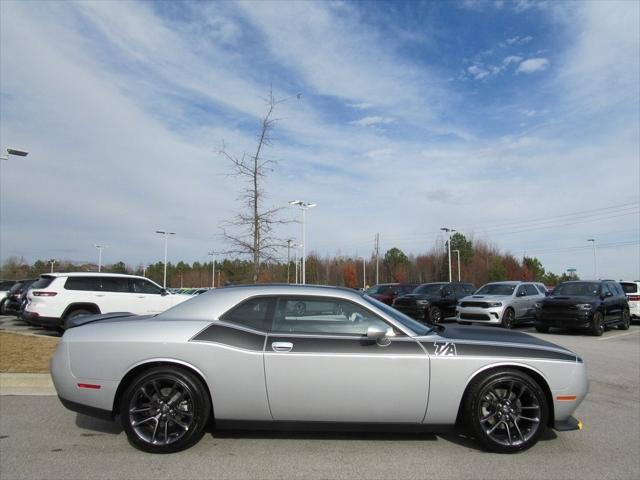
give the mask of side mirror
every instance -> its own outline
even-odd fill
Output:
[[[517,296],[520,297],[526,296],[526,291],[522,290],[518,292]]]
[[[610,292],[606,292],[603,296],[603,298],[607,298],[612,296],[614,295]]]
[[[165,289],[163,288],[160,293],[162,297],[163,296],[169,295],[169,292]]]
[[[374,341],[381,346],[386,346],[390,344],[390,340],[387,336],[387,329],[382,327],[374,326],[370,326],[367,330],[367,339]]]
[[[451,292],[448,290],[443,290],[441,296],[443,297],[447,297],[451,295]]]

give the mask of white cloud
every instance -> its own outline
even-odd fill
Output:
[[[393,118],[378,116],[368,116],[360,119],[356,121],[349,122],[350,124],[364,127],[380,125],[392,123],[395,121]]]
[[[549,67],[549,63],[548,59],[544,58],[531,58],[521,62],[516,70],[516,73],[532,73],[545,70]]]
[[[506,67],[510,65],[512,63],[519,63],[523,58],[520,56],[514,55],[510,55],[512,56],[508,56],[503,59],[503,65]]]
[[[362,110],[368,109],[373,107],[373,104],[369,103],[349,103],[351,104],[346,104],[350,107],[355,109]]]
[[[516,36],[506,40],[507,45],[522,45],[527,43],[534,39],[533,38],[532,36],[526,36],[524,37]]]

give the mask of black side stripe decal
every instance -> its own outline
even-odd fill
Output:
[[[299,337],[289,336],[270,336],[267,342],[266,352],[272,352],[272,343],[277,342],[289,342],[293,344],[292,353],[314,353],[359,354],[406,355],[424,355],[424,351],[420,347],[416,341],[410,340],[397,340],[391,339],[391,342],[385,346],[377,345],[375,341],[372,341],[362,337],[356,337],[352,339],[346,338]]]
[[[445,339],[436,341],[421,342],[431,356],[452,356],[485,357],[522,358],[532,359],[559,360],[576,362],[576,356],[572,354],[549,350],[516,346],[471,344],[467,343],[460,343]]]
[[[211,342],[221,344],[253,351],[262,351],[266,335],[247,331],[226,326],[212,324],[192,338],[192,341]]]

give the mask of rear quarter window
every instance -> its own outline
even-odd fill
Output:
[[[101,291],[100,277],[68,277],[65,283],[64,287],[66,290],[87,291]]]
[[[33,289],[41,289],[46,288],[54,281],[55,277],[47,276],[44,277],[41,277],[31,285],[32,290]]]
[[[638,292],[638,287],[636,283],[626,282],[625,283],[621,283],[624,293],[629,294],[639,293]]]

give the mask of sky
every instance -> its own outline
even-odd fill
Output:
[[[132,266],[162,261],[165,245],[156,230],[176,231],[169,243],[169,261],[208,261],[207,252],[227,249],[219,227],[241,209],[241,184],[220,148],[238,156],[254,151],[270,88],[278,100],[273,138],[264,156],[276,163],[264,180],[265,208],[283,207],[282,219],[299,219],[301,214],[287,203],[298,199],[319,204],[307,213],[307,253],[370,257],[377,232],[382,252],[396,246],[408,254],[419,254],[444,245],[441,227],[454,228],[473,240],[484,240],[520,259],[523,255],[539,257],[546,269],[559,273],[574,267],[582,278],[595,275],[591,237],[596,240],[599,277],[619,279],[640,279],[640,2],[451,1],[447,2],[128,2],[1,1],[0,6],[0,147],[29,150],[29,156],[0,161],[0,256],[97,262],[96,244],[108,245],[103,262],[123,261]],[[275,232],[282,238],[301,242],[301,223],[288,223]]]

